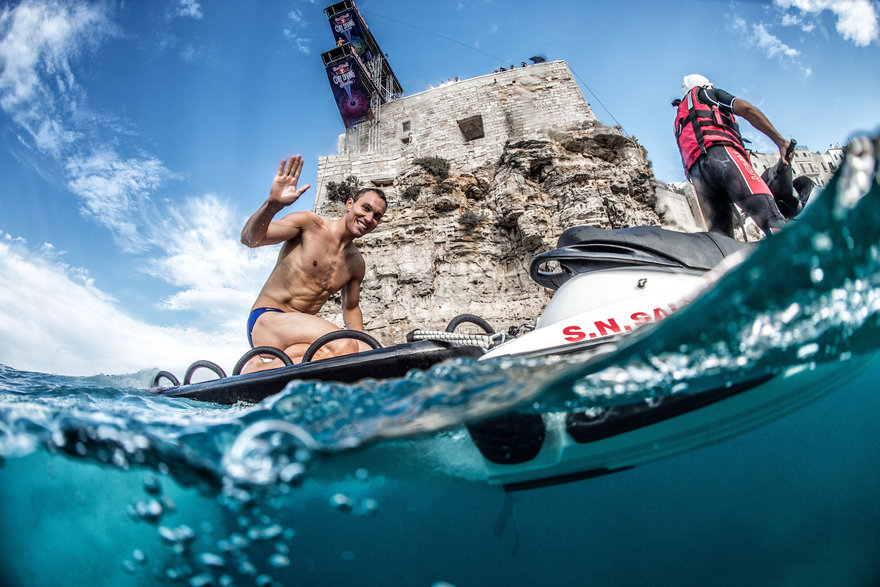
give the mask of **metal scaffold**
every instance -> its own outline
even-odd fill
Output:
[[[337,46],[333,49],[322,54],[322,59],[346,128],[346,148],[350,150],[374,152],[380,148],[380,125],[382,105],[403,96],[403,91],[389,63],[352,0],[345,0],[325,8]]]

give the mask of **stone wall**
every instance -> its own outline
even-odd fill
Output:
[[[545,132],[551,129],[563,129],[596,120],[564,61],[555,61],[459,81],[382,105],[376,121],[359,124],[339,137],[338,154],[320,158],[315,209],[320,213],[326,206],[326,183],[353,174],[365,185],[389,186],[416,158],[436,156],[445,158],[458,171],[472,171],[498,159],[510,138]],[[482,127],[482,136],[468,140],[474,127]],[[465,121],[465,130],[459,125]]]

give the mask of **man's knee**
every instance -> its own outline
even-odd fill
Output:
[[[341,339],[329,342],[315,352],[314,359],[321,359],[350,354],[359,352],[359,345],[357,340],[353,339]]]

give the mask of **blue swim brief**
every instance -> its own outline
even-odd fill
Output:
[[[258,318],[265,312],[277,312],[284,313],[284,311],[279,309],[268,307],[254,308],[250,313],[247,322],[247,336],[250,347],[255,348],[252,340],[252,331]]]

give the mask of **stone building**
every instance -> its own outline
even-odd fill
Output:
[[[478,314],[499,329],[524,322],[534,322],[551,295],[529,279],[528,266],[533,255],[552,248],[563,229],[580,224],[617,228],[638,225],[664,225],[683,231],[702,230],[694,219],[695,201],[684,192],[657,186],[643,147],[618,129],[598,123],[565,62],[554,61],[463,80],[381,105],[373,120],[356,125],[338,139],[338,153],[319,159],[315,211],[332,216],[340,213],[347,190],[352,185],[381,187],[388,195],[389,207],[382,224],[358,243],[369,267],[360,297],[366,329],[384,344],[400,343],[413,328],[442,329],[456,314]],[[338,297],[326,305],[322,315],[341,325]]]
[[[843,160],[843,148],[839,144],[831,147],[823,153],[811,151],[807,147],[801,146],[796,148],[792,160],[793,170],[795,177],[804,175],[810,178],[816,185],[823,187],[827,184],[840,165]],[[777,163],[779,156],[778,151],[771,153],[751,153],[751,162],[756,171],[760,174]]]
[[[362,123],[347,130],[338,140],[338,154],[320,158],[316,210],[325,209],[326,182],[352,174],[358,177],[364,185],[387,186],[419,157],[441,157],[448,160],[451,167],[461,172],[470,172],[500,157],[507,141],[511,138],[581,125],[598,124],[564,61],[556,61],[460,81],[383,104],[378,110],[375,120]]]

